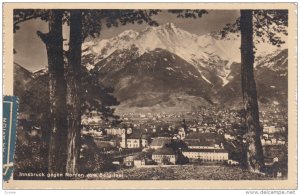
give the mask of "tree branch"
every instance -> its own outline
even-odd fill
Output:
[[[40,31],[35,32],[37,33],[37,34],[41,39],[44,43],[45,44],[47,45],[49,42],[49,35],[50,37],[49,33],[43,33]]]
[[[36,14],[38,15],[33,15],[29,17],[16,21],[15,21],[13,25],[15,26],[20,23],[24,22],[31,19],[38,18],[42,17],[48,14],[48,12],[44,12],[46,13]]]

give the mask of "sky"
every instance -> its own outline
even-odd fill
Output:
[[[28,21],[21,24],[19,29],[14,35],[14,48],[17,52],[14,56],[14,61],[22,66],[27,69],[34,72],[46,66],[47,66],[47,57],[46,48],[44,44],[37,35],[36,32],[38,30],[45,33],[48,32],[48,24],[38,19],[33,19]],[[209,13],[204,15],[200,18],[194,19],[187,19],[177,18],[176,15],[164,11],[153,17],[160,25],[170,22],[174,23],[176,27],[180,28],[194,34],[201,35],[220,30],[228,23],[233,23],[239,16],[239,10],[209,10],[208,9]],[[100,39],[108,39],[118,35],[125,30],[131,29],[134,30],[139,31],[147,27],[147,24],[135,25],[130,24],[128,25],[108,28],[104,27],[101,31]],[[64,26],[64,38],[68,39],[69,30],[67,26]]]

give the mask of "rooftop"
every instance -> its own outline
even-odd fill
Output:
[[[153,151],[153,155],[175,155],[175,153],[172,148],[166,147],[162,147],[164,148],[161,148],[157,150],[154,152]]]
[[[214,139],[216,138],[216,134],[214,133],[204,133],[193,132],[189,133],[186,137],[186,139]]]
[[[127,135],[127,139],[140,139],[142,135],[142,133],[138,131],[133,131],[131,134]]]
[[[151,143],[151,146],[163,146],[171,141],[171,138],[169,137],[157,137],[156,139],[155,137]]]
[[[187,145],[188,146],[214,146],[215,144],[215,142],[213,141],[201,140],[201,141],[198,139],[187,139],[184,141]]]
[[[200,152],[215,153],[228,153],[228,151],[224,149],[183,149],[182,152]]]

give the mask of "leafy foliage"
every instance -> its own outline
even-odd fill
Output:
[[[151,18],[154,15],[158,14],[161,10],[153,9],[146,10],[134,9],[96,9],[81,9],[83,19],[82,34],[84,39],[90,36],[94,38],[100,35],[101,30],[103,25],[106,25],[108,28],[113,27],[118,27],[119,25],[134,24],[141,24],[144,22],[152,26],[156,26],[159,24]],[[39,18],[44,21],[49,21],[49,10],[43,9],[15,9],[13,14],[14,16],[14,32],[20,29],[19,24],[26,21]],[[64,24],[70,25],[70,10],[62,10],[64,11],[62,20]]]
[[[19,24],[26,21],[33,19],[41,18],[40,19],[48,22],[49,16],[48,10],[44,9],[14,9],[13,14],[13,24],[14,34],[17,30],[21,29],[20,28]]]
[[[22,107],[22,111],[29,113],[35,116],[35,121],[38,125],[42,124],[48,120],[50,115],[50,109],[49,90],[49,86],[48,75],[42,75],[32,80],[26,85],[26,89],[23,94],[20,98],[20,107]]]
[[[254,23],[254,33],[256,37],[260,37],[263,42],[267,41],[268,42],[274,45],[280,46],[280,45],[286,43],[282,40],[281,39],[280,34],[287,35],[288,35],[287,29],[288,23],[288,11],[286,10],[255,10],[253,11]],[[267,40],[263,39],[265,35],[269,39]]]
[[[114,90],[113,88],[102,87],[98,81],[98,74],[96,71],[92,71],[88,72],[88,70],[84,68],[82,68],[82,87],[81,94],[80,94],[82,98],[82,109],[84,114],[89,115],[92,111],[97,112],[98,115],[100,115],[101,119],[105,121],[106,122],[110,122],[114,124],[116,124],[120,122],[118,116],[114,115],[114,113],[115,109],[110,107],[120,104],[117,100],[112,94]]]
[[[195,19],[199,17],[199,18],[203,16],[204,14],[208,14],[208,11],[203,9],[197,9],[193,10],[189,9],[181,10],[183,9],[171,9],[173,10],[168,10],[168,12],[173,14],[177,15],[177,18],[193,18]]]
[[[14,179],[18,179],[19,177],[18,173],[20,172],[25,173],[46,173],[47,171],[47,148],[46,144],[37,138],[32,138],[26,135],[25,131],[19,128],[18,132],[18,136],[15,153],[14,158],[15,161],[14,166]],[[43,179],[42,177],[40,178],[34,177],[31,179]],[[25,178],[21,178],[19,179],[23,179]],[[26,178],[29,179],[29,177]]]
[[[82,97],[82,110],[88,113],[92,111],[96,111],[100,114],[102,119],[107,122],[118,123],[119,117],[114,115],[114,109],[109,106],[114,106],[119,104],[116,98],[111,95],[114,89],[104,87],[100,85],[97,81],[97,75],[93,73],[89,74],[86,70],[82,72],[82,90],[80,94]],[[24,112],[29,113],[35,116],[35,122],[39,125],[44,123],[49,120],[50,112],[49,87],[49,78],[47,73],[38,77],[29,82],[25,91],[20,99],[20,106]]]
[[[83,37],[85,38],[89,36],[94,37],[96,37],[100,35],[101,29],[103,25],[106,25],[108,28],[113,27],[118,27],[121,23],[121,25],[132,24],[141,24],[145,22],[150,25],[155,26],[159,24],[150,17],[157,14],[161,11],[159,10],[137,10],[139,9],[134,10],[124,9],[125,10],[117,9],[104,9],[102,10],[82,10],[83,16]]]
[[[182,149],[186,149],[187,147],[187,146],[183,140],[173,140],[172,138],[171,143],[170,143],[165,146],[172,148],[175,153],[177,157],[176,165],[177,164],[185,164],[189,162],[189,159],[183,155],[181,151]]]
[[[80,168],[79,172],[82,173],[96,173],[109,171],[113,171],[115,170],[113,166],[112,165],[112,159],[99,153],[99,150],[94,142],[92,137],[90,136],[84,136],[82,139],[83,145],[82,143],[81,157],[79,160]]]
[[[287,29],[288,23],[288,10],[253,10],[253,27],[254,35],[257,39],[256,40],[257,43],[261,42],[267,42],[273,45],[279,46],[285,43],[281,38],[282,35],[288,35]],[[217,33],[222,37],[220,38],[224,38],[230,33],[238,33],[240,30],[240,18],[238,18],[234,23],[230,24],[226,24],[226,26],[221,30]]]

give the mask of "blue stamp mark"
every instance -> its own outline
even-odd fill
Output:
[[[16,140],[17,114],[18,108],[18,101],[17,97],[13,96],[4,96],[3,101],[3,154],[3,181],[8,181],[10,178],[12,174],[13,170],[13,165],[14,155]]]

